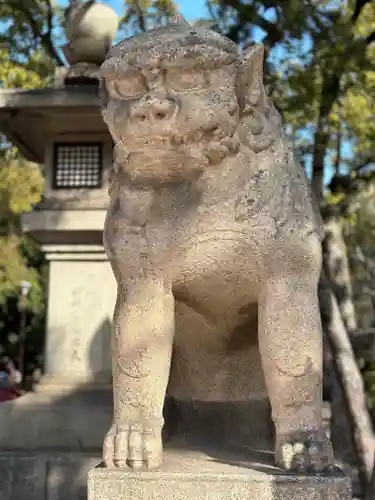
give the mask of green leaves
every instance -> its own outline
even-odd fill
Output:
[[[29,281],[32,285],[25,305],[28,310],[35,314],[43,312],[44,308],[44,286],[43,279],[37,268],[27,266],[27,259],[21,250],[22,244],[27,245],[28,241],[17,235],[7,235],[5,236],[0,236],[0,309],[6,305],[10,297],[16,297],[20,295],[20,284],[22,280]]]
[[[0,169],[0,226],[3,226],[6,218],[21,215],[22,213],[31,211],[34,205],[40,201],[43,190],[43,178],[38,165],[28,163],[18,156],[17,158],[10,160],[4,159]]]
[[[30,341],[35,335],[39,340],[43,332],[43,323],[45,304],[44,289],[45,285],[44,264],[42,253],[34,242],[22,234],[20,223],[21,214],[32,210],[33,206],[40,201],[43,190],[43,177],[39,166],[26,161],[20,156],[19,152],[3,139],[0,148],[0,351],[5,351],[9,355],[16,355],[17,349],[20,315],[20,281],[27,281],[31,283],[31,288],[24,305],[28,315],[27,335]],[[30,33],[22,15],[18,21],[23,23],[20,31],[26,38],[21,41],[18,33],[12,38],[13,28],[8,31],[8,41],[0,50],[0,86],[4,88],[17,88],[31,89],[46,86],[48,78],[52,71],[51,59],[42,48],[38,39],[30,39]],[[13,23],[18,20],[17,10],[7,12],[7,6],[1,5],[0,15],[13,17]],[[24,2],[32,9],[33,3]]]
[[[8,50],[12,60],[22,64],[32,58],[33,54],[42,50],[46,59],[45,63],[48,68],[52,60],[54,64],[61,65],[63,64],[55,43],[58,32],[56,22],[60,9],[55,7],[50,0],[3,0],[0,6],[0,22],[7,28],[1,31],[0,45]]]
[[[268,87],[287,124],[293,132],[296,150],[305,152],[305,159],[313,164],[313,169],[320,169],[322,157],[326,178],[336,152],[339,120],[343,145],[351,141],[355,156],[370,157],[374,152],[375,136],[374,132],[375,100],[375,43],[370,43],[375,24],[375,3],[350,1],[341,2],[329,0],[274,1],[240,0],[211,0],[209,4],[213,14],[220,22],[226,14],[225,23],[218,22],[224,33],[235,34],[238,40],[245,38],[257,28],[262,30],[264,43],[268,52],[268,58],[266,66]],[[349,165],[350,158],[340,154],[339,162],[342,167]]]
[[[162,25],[166,23],[169,17],[177,13],[177,8],[175,2],[172,0],[129,0],[125,2],[126,7],[124,15],[122,19],[121,26],[122,31],[128,35],[138,32],[146,31],[158,25]]]
[[[21,88],[28,89],[44,87],[46,84],[46,79],[49,74],[43,53],[39,51],[35,51],[29,60],[26,60],[22,63],[12,59],[11,50],[7,49],[0,49],[0,57],[1,61],[0,70],[0,86],[3,88]]]

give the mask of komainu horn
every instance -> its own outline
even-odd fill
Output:
[[[266,94],[263,82],[263,46],[254,45],[242,53],[234,42],[209,29],[191,26],[178,16],[166,26],[128,38],[111,48],[101,68],[100,92],[102,114],[115,143],[113,175],[109,191],[110,203],[104,229],[104,245],[118,284],[113,331],[114,421],[104,441],[104,462],[108,467],[155,468],[162,463],[163,405],[167,390],[189,392],[196,382],[197,373],[214,353],[226,360],[254,339],[260,356],[275,427],[275,463],[286,470],[319,472],[333,467],[333,452],[322,426],[322,336],[317,291],[321,265],[322,223],[303,170],[294,157],[283,132],[279,115]],[[217,381],[215,366],[209,376]],[[200,355],[203,361],[199,365],[193,360]],[[209,396],[215,399],[213,386]]]

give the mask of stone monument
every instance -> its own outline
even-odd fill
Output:
[[[115,144],[109,206],[104,228],[104,244],[118,287],[112,333],[112,351],[114,403],[113,423],[104,439],[103,466],[89,471],[89,500],[117,499],[199,499],[350,499],[350,490],[346,479],[334,466],[332,447],[323,429],[322,400],[322,338],[317,291],[321,265],[322,223],[306,178],[283,133],[279,116],[263,87],[263,46],[255,45],[242,54],[233,42],[206,28],[191,28],[179,15],[166,26],[124,40],[109,51],[100,71],[102,112]],[[175,427],[162,451],[163,406],[167,395],[175,407]]]

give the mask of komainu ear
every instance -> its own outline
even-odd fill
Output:
[[[247,94],[245,98],[247,106],[255,106],[262,103],[265,96],[265,91],[263,83],[264,52],[264,48],[263,44],[257,44],[252,46],[251,46],[245,50],[243,58],[245,84],[247,88]]]

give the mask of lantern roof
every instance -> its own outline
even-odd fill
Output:
[[[4,134],[9,141],[17,147],[27,160],[42,163],[44,159],[44,155],[50,129],[51,120],[58,120],[61,115],[74,117],[76,115],[93,115],[100,116],[98,88],[97,84],[68,85],[57,88],[47,88],[27,90],[21,89],[0,89],[0,133]]]

